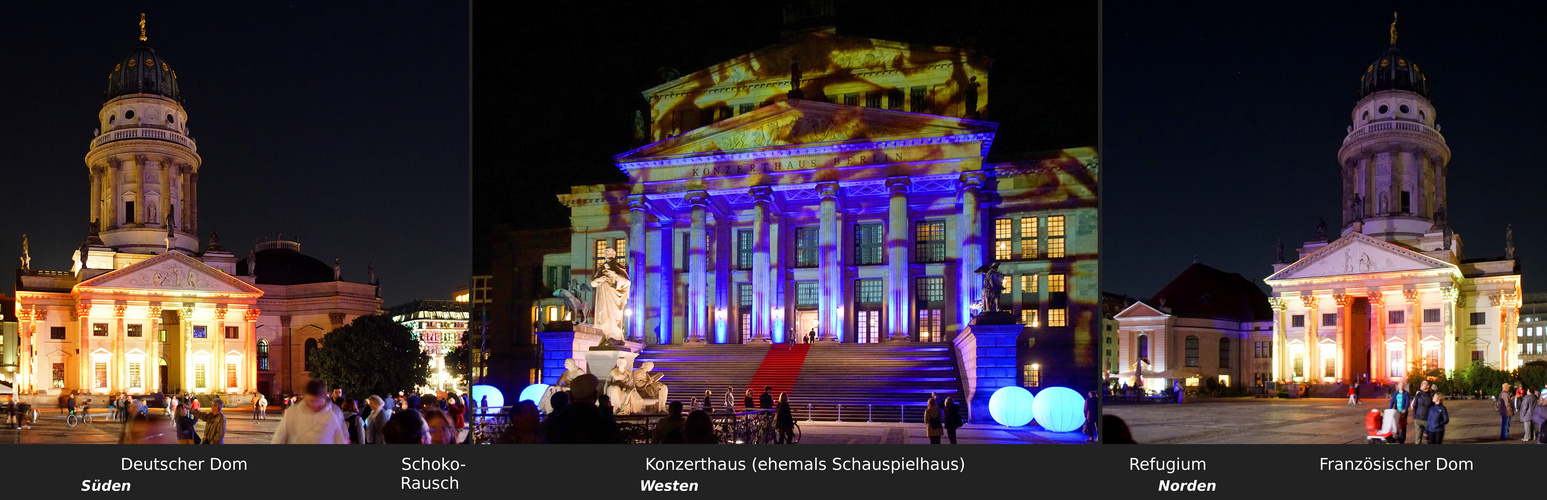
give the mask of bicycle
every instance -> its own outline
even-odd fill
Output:
[[[66,416],[66,422],[68,426],[73,428],[79,423],[84,422],[88,425],[94,423],[89,412],[89,405],[82,407],[81,414],[79,415],[72,413]]]

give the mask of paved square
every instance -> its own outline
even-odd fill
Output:
[[[1225,399],[1206,399],[1180,404],[1106,404],[1103,409],[1104,414],[1120,417],[1127,423],[1135,440],[1142,444],[1362,444],[1366,442],[1364,424],[1365,414],[1371,409],[1385,409],[1389,401],[1384,399],[1365,400],[1361,405],[1349,405],[1345,399],[1275,399],[1229,398]],[[1445,444],[1478,443],[1523,444],[1523,424],[1517,419],[1511,423],[1511,440],[1498,441],[1499,419],[1489,400],[1446,400],[1445,405],[1451,410],[1451,423],[1446,427]],[[1408,428],[1408,443],[1413,443],[1417,429],[1410,420]]]

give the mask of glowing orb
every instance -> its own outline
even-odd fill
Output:
[[[1084,409],[1085,399],[1078,393],[1071,389],[1063,387],[1048,387],[1037,394],[1034,402],[1030,405],[1034,416],[1039,425],[1045,429],[1056,432],[1070,432],[1081,428],[1084,423]]]
[[[541,399],[550,385],[539,383],[530,385],[523,389],[519,396],[518,401],[530,401],[536,404],[541,404]]]
[[[495,387],[488,385],[474,385],[472,388],[472,396],[473,400],[477,405],[482,406],[485,397],[487,397],[487,406],[496,408],[504,406],[503,394]]]
[[[1034,397],[1031,393],[1022,387],[1014,386],[1006,386],[994,392],[989,402],[989,413],[995,421],[1005,426],[1016,427],[1027,425],[1033,418]]]

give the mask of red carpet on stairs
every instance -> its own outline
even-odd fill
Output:
[[[762,393],[765,386],[772,386],[772,393],[776,403],[779,393],[792,391],[805,360],[811,344],[796,344],[792,349],[787,346],[776,345],[770,348],[748,386],[753,392],[755,402]]]

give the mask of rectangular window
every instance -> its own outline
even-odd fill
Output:
[[[1020,236],[1022,249],[1022,259],[1035,259],[1039,258],[1039,217],[1023,217],[1021,220],[1021,232]]]
[[[1066,293],[1066,275],[1062,274],[1050,274],[1048,277],[1048,293]]]
[[[1405,376],[1406,367],[1405,354],[1403,349],[1398,348],[1388,349],[1388,377],[1400,377]]]
[[[734,116],[734,108],[731,106],[721,106],[718,110],[718,115],[716,121],[724,120],[730,118]]]
[[[195,365],[195,387],[199,389],[207,389],[207,365],[203,363],[199,363]]]
[[[1481,361],[1485,359],[1484,351],[1479,350],[1471,351],[1471,361]]]
[[[699,108],[699,122],[700,126],[712,124],[715,120],[716,108]]]
[[[66,335],[66,328],[62,326],[55,326],[50,328],[50,339],[55,340],[64,340]]]
[[[879,333],[879,321],[881,311],[875,310],[861,310],[855,312],[856,322],[856,341],[859,343],[877,343],[881,341]]]
[[[51,384],[53,388],[63,388],[65,381],[65,372],[64,363],[51,363]]]
[[[865,92],[865,106],[871,108],[882,108],[883,91],[877,90]]]
[[[819,226],[795,227],[795,235],[796,257],[795,268],[811,268],[819,265],[820,251]]]
[[[92,326],[93,336],[102,337],[108,336],[108,324],[104,323],[94,323]]]
[[[743,114],[748,113],[755,109],[754,104],[750,103],[744,103],[739,105],[738,114]]]
[[[125,201],[125,210],[124,215],[126,223],[131,224],[136,223],[135,204],[133,201]]]
[[[905,95],[903,90],[898,88],[888,89],[887,98],[887,105],[888,109],[902,111],[905,106]]]
[[[1195,336],[1188,336],[1185,340],[1185,367],[1199,367],[1199,339]]]
[[[854,308],[856,312],[856,325],[857,341],[861,343],[872,343],[881,341],[879,333],[879,322],[883,299],[882,279],[860,279],[854,281]]]
[[[1403,191],[1400,193],[1401,197],[1400,201],[1402,206],[1400,208],[1402,213],[1411,213],[1411,195],[1409,191]]]
[[[1325,327],[1333,327],[1337,326],[1337,313],[1326,313],[1322,315],[1322,321],[1321,325]]]
[[[910,111],[916,113],[926,113],[929,111],[928,100],[928,88],[925,86],[915,86],[910,88]]]
[[[233,326],[227,326],[224,330],[224,334],[226,339],[238,339],[239,327]]]
[[[94,386],[97,388],[102,388],[104,389],[108,387],[108,362],[96,362],[94,365]]]
[[[141,379],[141,363],[129,363],[128,368],[128,379],[127,383],[130,388],[142,388]]]
[[[1400,310],[1392,310],[1388,312],[1388,324],[1403,324],[1405,319],[1404,311]]]
[[[877,265],[883,263],[884,250],[882,224],[858,224],[854,225],[855,265]]]
[[[855,298],[856,306],[860,308],[881,306],[883,302],[882,279],[861,279],[855,281]]]
[[[747,270],[752,268],[753,252],[753,235],[751,229],[736,229],[736,269]]]
[[[1326,357],[1324,360],[1324,377],[1331,378],[1336,377],[1336,359],[1331,357]]]
[[[128,324],[127,327],[127,337],[143,337],[143,325],[139,324]]]
[[[1031,364],[1023,365],[1023,379],[1025,383],[1025,387],[1033,388],[1040,387],[1041,381],[1041,369],[1039,364],[1033,363]]]
[[[1486,325],[1487,313],[1485,312],[1471,312],[1470,315],[1470,325],[1475,326],[1482,325]]]
[[[859,93],[847,93],[843,95],[843,104],[850,106],[859,106]]]
[[[801,281],[796,283],[796,308],[799,310],[814,310],[819,307],[820,299],[820,284],[816,281]]]
[[[1005,218],[1000,218],[994,220],[994,260],[999,261],[1005,261],[1010,260],[1012,248],[1011,242],[1012,234],[1011,219]]]
[[[269,365],[269,358],[265,355],[261,355],[257,358],[258,364],[258,369],[266,371],[270,370]]]
[[[1305,323],[1305,315],[1291,315],[1291,326],[1295,328],[1303,328]]]
[[[1219,343],[1219,368],[1226,369],[1231,368],[1230,343],[1228,338],[1222,338]]]
[[[1048,308],[1048,327],[1064,327],[1068,326],[1067,317],[1067,308]]]
[[[166,342],[167,340],[167,336],[166,331],[164,328],[159,330],[159,341],[162,342]]]
[[[593,268],[598,270],[602,268],[605,261],[605,252],[608,247],[608,240],[604,239],[598,239],[593,242],[594,253],[593,258],[594,263]]]
[[[1021,321],[1023,325],[1033,328],[1040,328],[1040,317],[1038,309],[1034,308],[1023,308],[1021,312]]]
[[[943,341],[941,325],[944,303],[944,279],[940,277],[920,277],[915,279],[915,299],[916,303],[918,340],[922,342],[936,342]]]
[[[915,222],[915,255],[919,262],[923,263],[944,262],[946,256],[945,237],[945,222],[938,220]]]
[[[628,239],[626,238],[617,238],[613,239],[615,256],[619,263],[626,267],[629,254],[628,245]]]
[[[1047,220],[1047,234],[1048,238],[1047,247],[1047,258],[1061,258],[1065,257],[1065,229],[1064,216],[1049,216]]]
[[[237,373],[237,365],[233,363],[228,363],[226,366],[226,387],[233,388],[238,386]]]
[[[1302,353],[1296,353],[1293,357],[1293,367],[1292,365],[1293,376],[1297,379],[1301,378],[1305,376],[1305,355]]]
[[[192,330],[193,332],[192,337],[197,339],[198,338],[207,338],[207,327],[201,325],[199,326],[193,326]]]
[[[1022,299],[1024,303],[1039,293],[1039,274],[1028,274],[1021,276]]]

